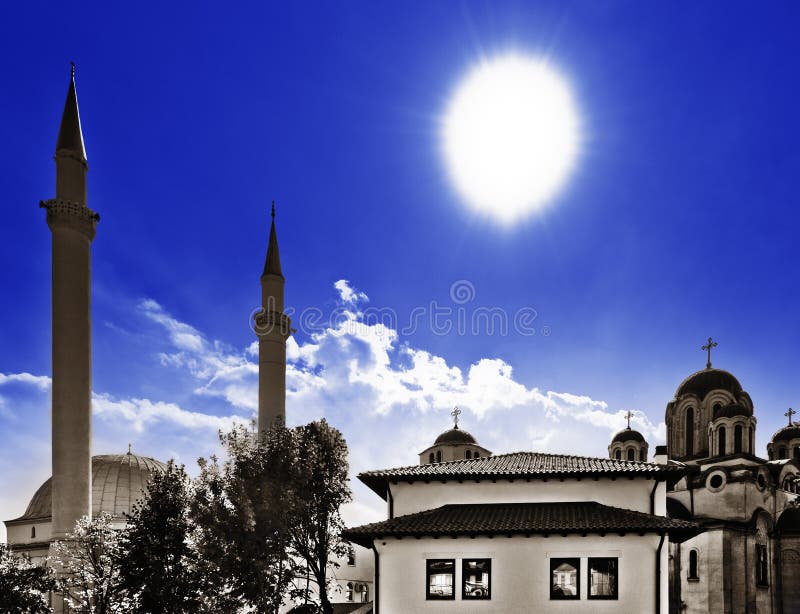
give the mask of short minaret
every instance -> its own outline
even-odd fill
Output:
[[[56,146],[56,198],[39,204],[47,211],[46,219],[52,234],[52,537],[62,540],[80,517],[91,514],[91,325],[90,305],[91,285],[91,246],[99,216],[87,207],[86,188],[87,161],[83,141],[75,85],[73,65],[69,86]]]
[[[268,430],[276,423],[285,424],[286,364],[286,342],[291,333],[291,320],[284,312],[284,289],[285,279],[282,273],[275,223],[275,207],[273,202],[272,209],[272,219],[268,247],[264,269],[260,279],[262,292],[262,311],[255,316],[255,331],[259,340],[259,397],[258,428],[260,432]]]

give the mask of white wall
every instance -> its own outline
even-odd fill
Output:
[[[380,614],[447,612],[463,614],[482,613],[561,612],[602,614],[608,612],[636,614],[654,612],[656,596],[655,561],[659,535],[608,536],[526,537],[413,539],[387,538],[376,543],[380,556]],[[619,600],[588,600],[587,556],[619,556]],[[550,600],[550,557],[581,557],[581,600]],[[461,558],[492,558],[491,585],[491,599],[484,601],[466,601],[461,598]],[[456,558],[456,599],[426,601],[426,562],[428,558]],[[668,613],[668,547],[666,539],[661,554],[661,614]]]
[[[495,483],[488,480],[477,482],[473,481],[423,482],[403,482],[390,485],[394,501],[394,516],[399,516],[436,508],[446,504],[467,503],[562,502],[571,501],[595,501],[602,504],[650,513],[650,493],[654,484],[653,480],[620,478],[613,482],[610,478],[601,478],[596,481],[590,478],[579,481],[573,479],[544,481],[534,480],[527,482],[523,480],[499,480]],[[665,515],[666,484],[661,482],[656,493],[656,514]]]

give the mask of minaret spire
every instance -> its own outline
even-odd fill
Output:
[[[47,222],[52,235],[52,538],[62,539],[73,530],[77,519],[91,514],[91,321],[90,308],[91,286],[91,246],[99,216],[87,207],[86,190],[87,165],[78,109],[73,66],[56,146],[56,198],[40,203],[47,212]]]
[[[259,431],[266,431],[276,423],[285,424],[285,404],[286,342],[291,332],[291,320],[284,312],[284,289],[285,279],[282,273],[275,221],[275,205],[273,200],[271,212],[271,225],[266,258],[263,272],[260,279],[262,291],[262,310],[255,316],[255,331],[259,340],[259,404],[258,425]]]

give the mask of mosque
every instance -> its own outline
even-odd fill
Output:
[[[800,426],[787,411],[788,424],[773,435],[763,459],[754,448],[756,421],[753,401],[732,373],[711,366],[712,339],[707,340],[707,366],[686,378],[666,405],[667,444],[657,446],[650,462],[648,441],[629,425],[611,439],[607,459],[524,451],[494,454],[459,425],[459,409],[453,410],[455,424],[419,453],[418,464],[363,472],[357,477],[386,503],[386,520],[348,529],[344,536],[354,545],[336,575],[342,600],[353,607],[340,610],[389,614],[412,612],[589,612],[724,613],[755,612],[783,614],[800,611]],[[53,540],[63,539],[81,516],[110,512],[119,526],[163,462],[131,453],[91,456],[91,365],[90,274],[91,246],[100,217],[86,206],[86,161],[73,70],[56,145],[56,198],[41,203],[52,235],[52,476],[35,493],[23,515],[6,523],[9,544],[18,552],[44,559]],[[259,344],[258,429],[285,420],[286,343],[292,324],[284,312],[284,284],[273,212],[266,259],[261,279],[262,310],[255,320]]]

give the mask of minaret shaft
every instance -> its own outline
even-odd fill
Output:
[[[86,206],[86,178],[87,166],[81,131],[73,73],[69,88],[56,149],[56,198],[41,204],[47,211],[47,221],[52,233],[52,537],[61,540],[71,531],[79,517],[91,515],[91,305],[91,243],[94,237],[98,216]]]

